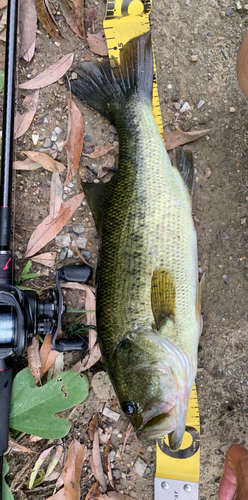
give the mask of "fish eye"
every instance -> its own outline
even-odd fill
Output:
[[[123,412],[127,415],[134,415],[136,413],[137,409],[137,408],[134,402],[130,401],[126,401],[121,404]]]

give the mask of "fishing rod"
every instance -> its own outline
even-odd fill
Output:
[[[49,290],[49,298],[41,300],[35,291],[21,291],[15,286],[14,273],[14,254],[10,247],[11,233],[11,202],[14,135],[15,89],[16,56],[17,46],[18,0],[9,0],[7,14],[5,65],[5,78],[3,108],[1,167],[0,202],[0,403],[0,500],[2,500],[2,473],[3,455],[8,447],[8,439],[10,404],[12,381],[12,366],[14,357],[22,355],[25,349],[31,342],[33,337],[38,334],[53,334],[52,349],[62,352],[77,350],[86,350],[88,346],[86,338],[75,339],[57,338],[61,325],[62,314],[66,312],[61,289],[59,283],[59,279],[76,282],[85,283],[90,280],[92,269],[86,265],[68,265],[56,270],[55,275],[56,289]]]

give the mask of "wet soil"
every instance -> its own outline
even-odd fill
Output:
[[[244,1],[222,0],[154,0],[150,20],[156,60],[158,84],[164,131],[179,129],[188,131],[204,128],[213,129],[206,136],[191,144],[195,165],[195,185],[193,199],[193,214],[198,237],[199,274],[206,273],[202,308],[204,324],[199,350],[199,370],[196,381],[201,421],[201,449],[200,500],[216,498],[226,450],[231,443],[238,442],[248,446],[246,430],[248,418],[248,333],[247,310],[248,275],[248,167],[247,163],[248,117],[248,102],[237,85],[235,68],[237,52],[248,25],[248,7]],[[151,500],[153,496],[153,482],[155,470],[155,447],[153,443],[141,444],[132,432],[124,456],[120,453],[127,425],[126,419],[122,416],[116,424],[103,415],[101,422],[103,426],[114,425],[112,441],[114,455],[113,466],[115,488],[136,498]],[[25,264],[24,255],[27,243],[33,231],[49,212],[49,192],[51,173],[43,171],[16,173],[14,180],[16,274],[18,278]],[[37,112],[30,130],[15,144],[15,159],[24,159],[23,150],[41,150],[56,126],[62,129],[57,142],[58,160],[66,165],[66,153],[59,143],[65,140],[67,127],[67,101],[70,94],[61,81],[40,90]],[[52,7],[62,35],[62,39],[50,38],[41,26],[37,35],[35,56],[30,64],[20,58],[18,70],[18,82],[26,81],[28,73],[32,77],[67,53],[75,52],[75,62],[86,60],[89,55],[94,59],[102,59],[91,52],[86,42],[81,40],[69,30],[55,2]],[[27,494],[24,487],[36,458],[10,451],[7,457],[10,464],[9,483],[18,477],[13,488],[15,498],[43,499],[51,494],[50,488]],[[106,144],[118,140],[109,122],[76,100],[84,118],[85,147]],[[94,268],[97,262],[98,240],[91,213],[84,202],[61,233],[74,232],[73,225],[83,224],[87,239],[85,251],[91,252],[89,262]],[[90,448],[87,427],[93,413],[102,409],[102,402],[91,390],[88,400],[71,413],[74,435]],[[64,191],[64,200],[81,191],[81,179],[95,178],[91,170],[100,173],[107,157],[93,160],[82,156],[78,175],[70,188]],[[29,285],[39,289],[52,282],[54,278],[53,271],[33,263],[32,270],[42,272],[39,279],[29,281]],[[96,2],[88,0],[85,7],[85,16],[91,6],[97,5],[98,11],[94,26],[95,31],[101,30],[105,7],[104,1]],[[88,461],[82,471],[81,498],[84,499],[93,480]],[[79,291],[64,294],[66,303],[77,308],[84,299]],[[61,250],[53,240],[43,251],[58,251],[57,265],[76,261],[72,257],[62,262],[59,258]],[[144,472],[141,478],[134,467],[138,458],[144,462]],[[44,440],[32,448],[39,452],[49,446]],[[119,412],[117,400],[107,400],[106,405]],[[39,142],[35,147],[31,138],[33,133],[39,134]],[[18,94],[19,108],[22,98],[29,92],[20,90]],[[114,155],[108,155],[106,160],[114,166]],[[185,102],[189,104],[187,112],[179,112]],[[21,443],[28,445],[28,437],[24,437]],[[67,364],[72,364],[72,358],[68,357]],[[63,440],[65,447],[69,438]]]

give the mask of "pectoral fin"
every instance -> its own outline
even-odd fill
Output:
[[[175,315],[175,298],[176,292],[175,287],[175,283],[171,275],[167,272],[165,268],[161,267],[155,269],[153,273],[151,285],[151,301],[152,309],[156,327],[159,330],[162,325],[165,324],[168,318],[174,319]]]
[[[185,150],[180,146],[179,146],[175,148],[174,153],[174,160],[173,164],[179,171],[189,191],[189,193],[192,197],[193,192],[194,180],[194,171],[193,156],[191,151],[189,150]]]

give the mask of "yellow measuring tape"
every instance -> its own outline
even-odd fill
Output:
[[[182,443],[180,450],[175,452],[170,450],[167,436],[157,440],[156,449],[156,468],[154,494],[154,500],[198,500],[198,492],[200,457],[200,431],[199,412],[195,385],[194,383],[190,396],[186,421],[186,428]],[[149,21],[149,15],[151,8],[151,0],[107,0],[106,13],[105,19],[103,25],[108,48],[109,57],[114,57],[119,61],[119,51],[129,40],[145,33],[150,30]],[[163,128],[157,86],[155,59],[154,60],[153,91],[153,112],[155,120],[162,136]]]

